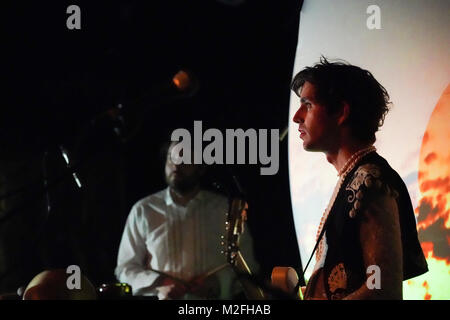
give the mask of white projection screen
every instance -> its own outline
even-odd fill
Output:
[[[450,117],[450,0],[389,0],[377,1],[355,0],[305,0],[300,15],[299,37],[294,69],[294,75],[304,67],[318,62],[321,54],[330,59],[342,59],[371,71],[375,77],[387,90],[393,103],[384,125],[377,134],[376,146],[379,152],[402,177],[408,188],[416,213],[420,241],[430,269],[428,273],[404,282],[404,299],[450,299],[450,222],[449,218],[450,182],[450,131],[449,127]],[[298,133],[298,126],[291,120],[299,105],[299,98],[292,92],[290,105],[289,134],[289,165],[291,194],[296,232],[303,264],[305,264],[314,247],[317,228],[337,180],[335,169],[328,163],[322,153],[304,152]],[[379,29],[370,27],[376,17],[372,5],[379,7]],[[313,265],[306,272],[305,278],[309,278]]]

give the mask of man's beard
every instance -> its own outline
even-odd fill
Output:
[[[168,177],[166,177],[166,182],[173,190],[182,195],[187,193],[195,189],[199,184],[198,177],[194,176],[190,177],[183,177],[183,179],[176,179],[172,180]]]

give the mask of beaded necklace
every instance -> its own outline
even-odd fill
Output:
[[[335,187],[332,195],[328,205],[322,216],[318,230],[316,236],[316,242],[319,237],[323,227],[333,206],[340,189],[347,175],[363,157],[372,152],[376,151],[375,146],[371,146],[360,150],[353,154],[346,162],[342,168],[338,172],[339,179]],[[316,261],[319,261],[324,249],[324,238],[322,238],[317,249]]]

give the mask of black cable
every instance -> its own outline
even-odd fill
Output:
[[[299,280],[296,285],[294,289],[294,294],[297,294],[298,291],[301,286],[304,275],[312,259],[325,232],[328,224],[328,217],[325,223],[317,240],[313,250],[308,261],[299,278]]]

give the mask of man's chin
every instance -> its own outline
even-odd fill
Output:
[[[168,186],[170,187],[176,192],[180,194],[185,194],[190,192],[195,189],[196,185],[197,184],[181,183],[173,182]]]
[[[322,149],[317,147],[317,146],[312,145],[305,142],[303,142],[303,148],[305,151],[312,152],[319,152],[323,151]]]
[[[306,151],[313,151],[310,144],[309,144],[305,141],[303,141],[303,149]]]

